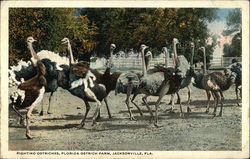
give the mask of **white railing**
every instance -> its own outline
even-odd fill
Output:
[[[133,58],[115,58],[112,60],[114,69],[115,68],[130,68],[141,69],[142,65],[141,59],[136,57]],[[232,63],[232,59],[237,59],[240,63],[241,61],[241,57],[214,57],[213,60],[210,61],[211,66],[214,67],[226,67]],[[91,63],[92,68],[102,68],[106,67],[106,60],[98,60],[97,59],[98,63],[96,66],[95,62]],[[153,58],[149,66],[151,67],[157,64],[164,63],[165,63],[165,58]],[[169,66],[173,66],[173,62],[171,58],[169,58]]]

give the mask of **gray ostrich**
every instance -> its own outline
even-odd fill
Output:
[[[133,94],[136,96],[137,95],[137,91],[140,81],[141,76],[142,78],[142,73],[136,73],[132,71],[129,72],[123,73],[122,73],[117,80],[116,85],[115,92],[116,96],[119,92],[120,93],[126,94],[126,98],[125,102],[129,113],[129,116],[130,120],[136,120],[136,118],[134,117],[130,108],[130,95]],[[152,60],[152,53],[149,51],[146,52],[146,54],[144,50],[143,54],[147,56],[146,61],[147,59],[147,63],[144,67],[149,68],[150,61]],[[137,104],[132,100],[131,101],[138,110],[141,116],[143,116],[143,114],[141,110]],[[135,98],[134,96],[133,99]]]
[[[159,128],[158,121],[158,107],[163,97],[167,94],[172,95],[176,93],[179,96],[178,92],[182,81],[183,80],[183,76],[181,72],[182,71],[178,69],[180,64],[178,59],[177,61],[176,43],[177,45],[178,41],[177,38],[173,40],[174,48],[174,58],[176,66],[176,68],[170,68],[172,67],[165,68],[161,66],[157,66],[156,68],[160,69],[164,74],[164,79],[162,82],[161,78],[162,76],[158,73],[159,72],[155,73],[148,74],[146,70],[144,58],[144,48],[147,46],[143,45],[141,46],[142,50],[143,70],[143,76],[140,81],[140,83],[138,89],[138,93],[140,93],[144,94],[143,100],[145,103],[151,115],[151,119],[153,116],[153,114],[147,102],[147,97],[150,96],[157,96],[159,97],[155,105],[155,120],[154,125]],[[182,114],[182,108],[180,103],[181,116]]]
[[[33,65],[36,70],[36,75],[30,79],[22,83],[18,86],[17,92],[14,92],[10,97],[11,102],[10,105],[14,110],[22,119],[24,118],[17,109],[25,109],[27,110],[26,115],[26,135],[27,139],[32,139],[32,137],[30,133],[30,120],[34,107],[39,103],[40,103],[43,98],[43,97],[47,83],[45,76],[46,72],[46,68],[42,61],[39,59],[32,46],[32,44],[35,40],[31,37],[30,36],[27,40],[28,47],[32,56],[31,60]]]
[[[224,73],[220,72],[213,72],[208,74],[207,72],[206,65],[206,56],[205,47],[201,47],[200,50],[202,50],[203,53],[204,67],[203,69],[204,73],[200,79],[201,80],[196,80],[200,82],[195,84],[194,86],[198,86],[198,88],[202,88],[202,89],[206,90],[206,91],[208,98],[208,103],[206,111],[208,114],[209,110],[209,105],[211,94],[211,92],[215,100],[215,105],[213,113],[213,117],[217,116],[216,115],[216,112],[219,101],[220,101],[221,105],[221,110],[220,108],[219,116],[222,116],[222,112],[224,99],[223,92],[224,91],[228,90],[233,83],[234,83],[236,78],[236,74],[228,69],[224,69]]]
[[[192,41],[190,44],[191,49],[191,53],[190,68],[186,70],[185,78],[182,81],[180,88],[181,89],[187,88],[188,92],[188,101],[187,103],[189,106],[190,102],[191,91],[189,87],[189,86],[192,80],[192,78],[194,75],[194,71],[192,66],[193,64],[194,48],[194,44]],[[189,112],[192,110],[188,107],[190,106],[187,107],[187,112]],[[177,103],[178,105],[180,102],[180,100],[178,96]],[[170,104],[173,102],[170,100],[169,104]],[[187,63],[186,66],[187,67],[188,67]]]
[[[239,96],[238,89],[240,92],[240,96],[242,99],[242,65],[235,59],[233,59],[232,62],[233,63],[226,68],[230,69],[232,72],[236,73],[235,88],[236,97],[237,101],[239,100]],[[239,102],[237,102],[237,105],[240,106]]]
[[[87,116],[90,109],[90,106],[88,102],[95,102],[97,103],[96,111],[95,111],[92,122],[92,127],[96,122],[96,120],[98,116],[98,114],[100,110],[100,103],[96,102],[96,101],[95,96],[101,103],[103,100],[107,95],[105,86],[102,84],[94,84],[94,87],[90,88],[90,90],[94,93],[95,97],[91,96],[90,95],[85,93],[84,89],[84,85],[79,85],[78,87],[71,89],[70,88],[71,83],[80,79],[81,78],[85,78],[89,70],[89,63],[84,61],[83,61],[76,63],[74,61],[70,43],[68,38],[64,38],[62,41],[63,44],[67,44],[69,53],[69,67],[65,66],[62,71],[59,72],[58,78],[58,82],[59,86],[63,88],[68,90],[71,94],[80,98],[84,101],[86,108],[85,114],[79,126],[77,127],[81,128],[85,125],[85,121]]]

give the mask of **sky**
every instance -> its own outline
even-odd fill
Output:
[[[211,35],[213,35],[214,34],[219,36],[217,40],[218,41],[220,42],[220,45],[216,46],[214,52],[213,56],[216,57],[220,57],[224,54],[223,53],[224,44],[230,44],[231,42],[231,38],[233,37],[228,36],[226,37],[222,36],[223,29],[224,30],[225,30],[227,26],[226,25],[226,18],[229,12],[233,10],[232,8],[224,8],[222,9],[218,9],[217,14],[218,18],[214,21],[210,23],[208,23],[208,28],[210,31]]]

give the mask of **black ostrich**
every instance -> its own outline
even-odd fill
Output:
[[[50,93],[48,109],[47,108],[47,113],[51,115],[51,105],[52,97],[55,91],[57,90],[58,86],[57,81],[58,71],[63,69],[60,67],[63,65],[68,65],[68,58],[67,58],[46,50],[43,50],[39,52],[38,51],[37,55],[41,62],[44,64],[46,68],[46,72],[47,72],[45,76],[47,83],[45,90],[46,93]],[[11,80],[16,82],[18,84],[23,80],[25,81],[35,76],[36,72],[36,70],[34,66],[28,62],[29,63],[21,63],[20,62],[18,66],[11,67],[13,68],[9,70]],[[43,107],[43,103],[41,106],[41,110],[40,115],[44,115]]]
[[[220,100],[221,106],[221,110],[220,108],[219,116],[222,116],[222,112],[224,99],[223,92],[224,91],[228,90],[233,83],[234,83],[236,78],[236,74],[227,69],[224,70],[224,73],[220,72],[213,72],[208,74],[206,68],[206,58],[205,60],[206,55],[205,51],[205,47],[202,47],[200,48],[203,52],[204,61],[203,74],[199,73],[196,73],[195,77],[195,81],[194,86],[198,88],[203,89],[206,91],[208,99],[208,103],[206,111],[208,114],[209,110],[209,106],[211,94],[211,92],[215,100],[215,105],[213,115],[214,118],[216,115],[216,110],[219,102]]]
[[[94,102],[98,103],[97,104],[96,110],[93,117],[92,126],[96,123],[96,120],[100,111],[100,108],[101,104],[100,104],[107,95],[105,86],[103,84],[99,84],[95,83],[93,87],[89,89],[95,94],[92,95],[96,96],[94,97],[88,94],[84,91],[84,86],[83,84],[78,86],[78,87],[71,89],[70,88],[71,83],[80,79],[81,78],[85,78],[89,70],[89,62],[83,61],[81,61],[77,63],[74,62],[74,60],[71,48],[70,42],[68,38],[64,38],[62,41],[63,44],[67,44],[69,52],[69,66],[64,66],[63,70],[58,72],[58,85],[63,88],[68,90],[71,94],[80,98],[84,101],[86,108],[85,114],[79,126],[77,127],[81,128],[84,127],[86,118],[90,109],[90,106],[88,102]],[[96,102],[96,97],[97,98],[100,102]]]
[[[242,98],[242,65],[235,59],[233,59],[232,62],[233,63],[226,68],[230,69],[232,72],[236,73],[235,86],[235,90],[237,102],[239,99],[239,95],[238,91],[240,91],[240,98]],[[238,101],[237,103],[238,107],[240,105]]]
[[[28,37],[27,42],[32,56],[31,60],[34,67],[36,71],[36,75],[30,79],[22,83],[18,86],[18,88],[17,92],[13,92],[13,93],[10,97],[11,102],[10,105],[17,114],[23,119],[25,118],[20,114],[18,110],[21,109],[25,109],[27,110],[26,115],[26,135],[27,139],[32,139],[32,137],[30,133],[30,127],[29,129],[30,124],[30,120],[34,107],[39,103],[40,103],[43,98],[44,93],[45,91],[45,87],[47,84],[46,77],[45,79],[46,72],[46,68],[42,61],[40,61],[40,60],[36,54],[31,44],[35,41],[32,37]]]

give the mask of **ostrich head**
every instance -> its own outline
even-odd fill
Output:
[[[174,45],[179,44],[179,40],[176,38],[174,38],[173,41]]]
[[[140,47],[141,51],[143,51],[147,48],[149,47],[144,44],[143,43]]]
[[[65,37],[66,38],[64,38],[60,41],[62,41],[62,44],[68,44],[69,43],[69,39]]]
[[[111,50],[113,50],[117,47],[116,46],[115,44],[111,44],[110,47]]]
[[[31,36],[27,38],[27,43],[33,44],[32,43],[36,41],[38,40],[36,40],[32,37]]]
[[[194,48],[195,46],[193,42],[191,42],[190,45],[191,48]]]
[[[205,50],[205,47],[200,47],[199,50],[201,50],[204,54]]]

